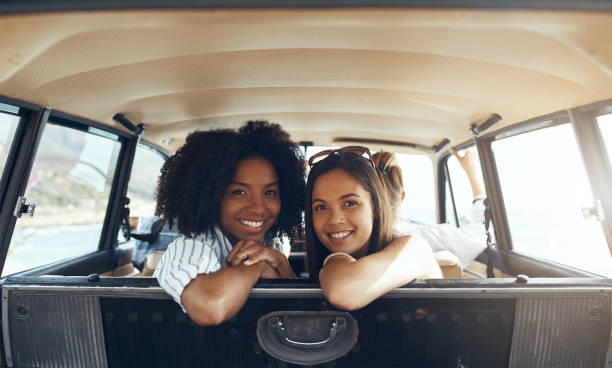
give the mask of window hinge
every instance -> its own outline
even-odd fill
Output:
[[[583,207],[582,210],[583,216],[585,220],[589,219],[594,218],[602,223],[605,219],[605,214],[603,208],[603,206],[600,200],[594,200],[592,206],[590,207]]]
[[[30,204],[26,203],[27,199],[26,197],[20,196],[18,199],[17,204],[13,213],[14,217],[19,218],[23,215],[21,214],[26,214],[30,216],[31,217],[33,217],[36,205],[36,204],[32,203]]]

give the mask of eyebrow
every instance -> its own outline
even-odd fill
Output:
[[[250,187],[250,185],[246,183],[236,181],[232,181],[229,185],[234,184],[247,187]],[[278,185],[278,183],[280,182],[276,181],[265,185],[265,187],[269,187]]]
[[[361,198],[358,194],[354,193],[349,193],[344,195],[343,195],[339,198],[340,200],[345,199],[345,198],[354,196],[360,198]],[[311,202],[312,203],[319,201],[317,202],[325,202],[324,200],[317,198],[313,198]]]

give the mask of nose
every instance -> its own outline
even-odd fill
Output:
[[[261,214],[265,211],[264,200],[262,196],[258,195],[253,195],[255,196],[251,196],[249,203],[249,211],[254,214]]]
[[[329,221],[332,224],[341,224],[345,222],[345,218],[344,213],[340,208],[332,208],[330,212],[330,216]]]

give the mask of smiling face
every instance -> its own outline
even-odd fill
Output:
[[[280,212],[281,208],[278,180],[274,167],[269,161],[261,158],[249,158],[241,161],[238,165],[231,183],[227,188],[220,205],[220,220],[222,230],[233,245],[240,240],[249,240],[260,241],[275,222]]]
[[[330,252],[345,252],[357,258],[366,255],[372,232],[373,224],[373,209],[371,195],[355,178],[342,169],[335,169],[320,176],[314,184],[312,194],[312,214],[313,226],[317,237]]]

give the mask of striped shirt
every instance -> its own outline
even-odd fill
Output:
[[[198,235],[192,238],[181,236],[169,244],[153,274],[158,280],[159,284],[181,307],[185,311],[180,301],[182,293],[186,285],[199,274],[211,274],[220,270],[232,248],[232,244],[217,226],[213,232]],[[283,242],[277,238],[264,239],[264,244],[279,252],[283,252]]]

